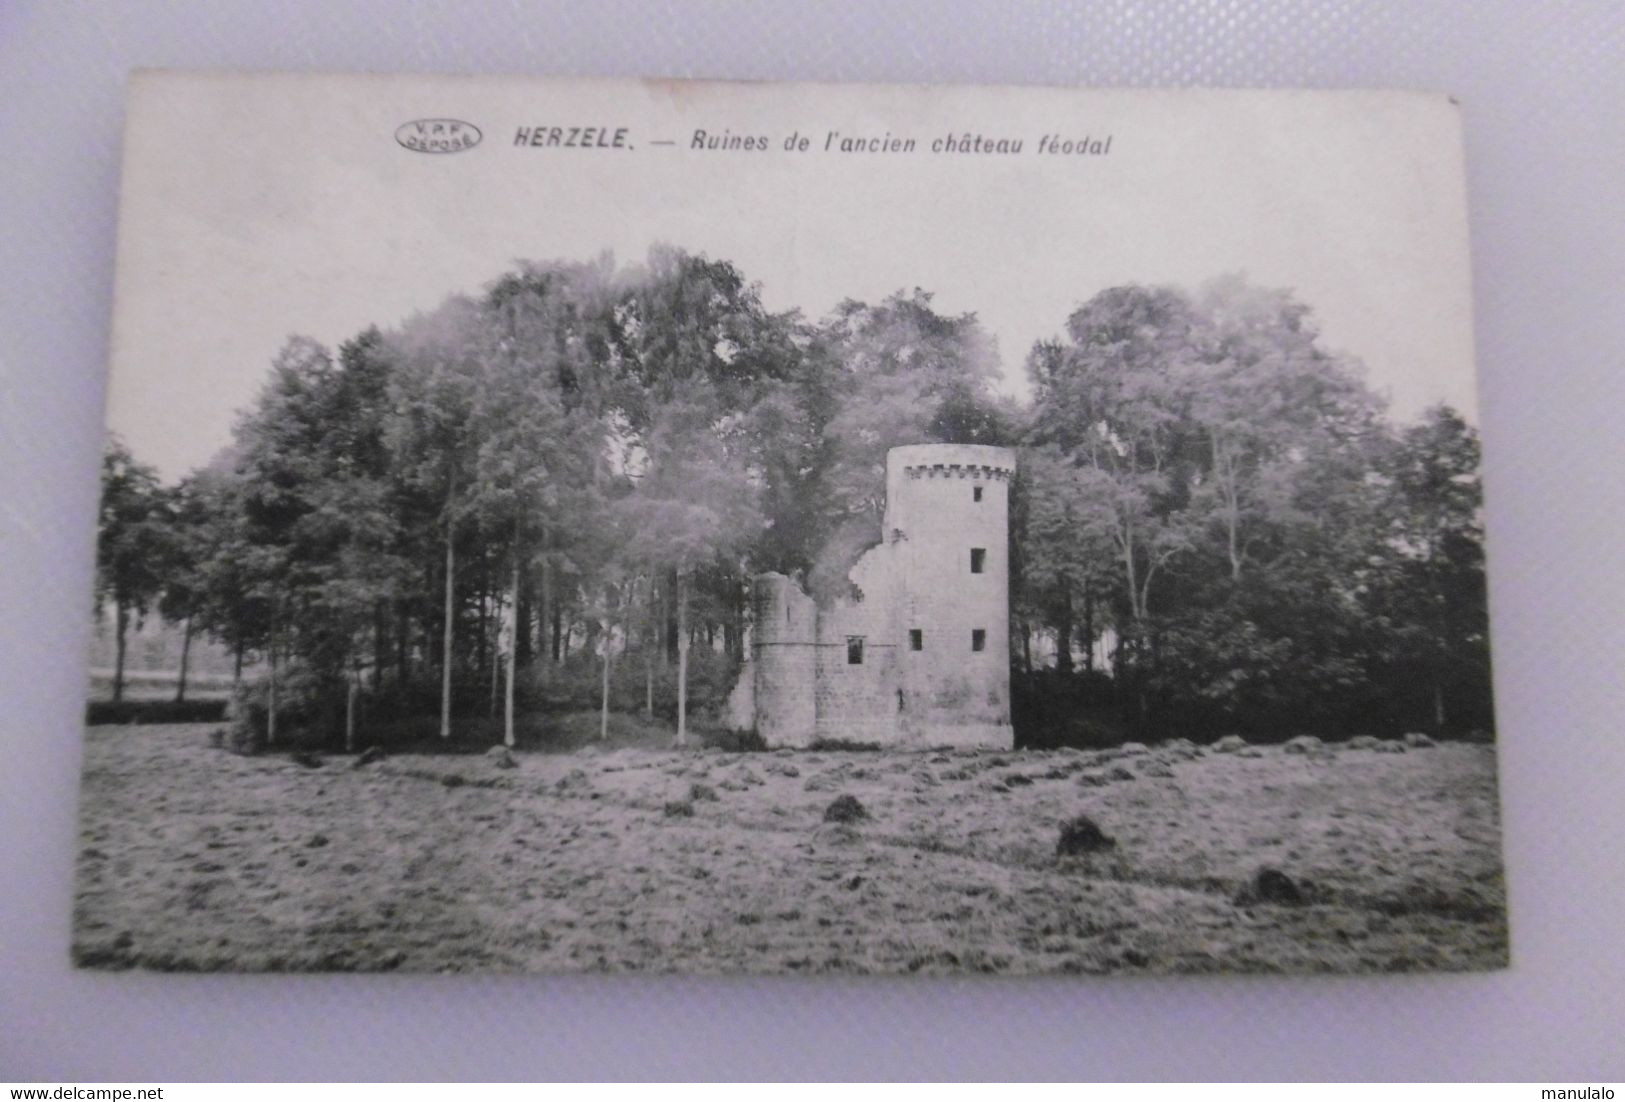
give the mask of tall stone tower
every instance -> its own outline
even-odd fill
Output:
[[[1008,488],[1015,466],[1014,453],[999,447],[936,444],[892,448],[887,457],[886,504],[881,542],[866,551],[848,573],[852,594],[818,604],[783,574],[766,574],[755,577],[751,653],[725,709],[728,723],[740,729],[753,729],[771,746],[803,746],[819,739],[903,745],[1013,747],[1009,708],[1008,573]]]
[[[899,715],[902,739],[936,744],[1013,746],[1009,697],[1009,584],[1008,491],[1016,460],[1011,450],[991,446],[931,444],[893,448],[888,454],[884,540],[890,549],[893,613],[901,707]]]

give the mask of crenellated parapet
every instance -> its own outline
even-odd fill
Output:
[[[1014,474],[1014,468],[982,464],[936,463],[904,465],[903,470],[909,479],[934,478],[965,478],[995,480],[1007,480]]]

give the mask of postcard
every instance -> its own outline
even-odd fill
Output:
[[[92,969],[956,974],[1461,971],[1505,967],[1508,955],[1487,618],[1465,190],[1458,106],[1436,93],[886,86],[142,71],[130,83],[89,679],[73,958]]]

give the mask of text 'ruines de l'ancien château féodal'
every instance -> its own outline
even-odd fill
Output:
[[[1112,152],[1113,134],[1050,132],[1035,135],[995,134],[969,130],[945,132],[924,137],[883,132],[877,134],[826,130],[815,133],[796,130],[784,135],[736,132],[730,128],[715,129],[695,128],[682,138],[652,138],[645,143],[635,142],[629,127],[533,125],[515,128],[514,146],[554,149],[634,150],[640,144],[705,153],[743,153],[912,154],[1014,156],[1026,153],[1048,156],[1106,156]]]

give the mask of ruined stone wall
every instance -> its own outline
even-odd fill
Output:
[[[780,573],[758,575],[753,581],[753,612],[751,656],[741,677],[752,677],[756,730],[770,745],[804,746],[815,737],[816,711],[815,707],[817,608],[792,580]]]
[[[899,736],[896,638],[893,621],[895,574],[890,547],[883,543],[866,551],[847,574],[855,589],[851,597],[842,597],[818,609],[818,643],[816,665],[817,736],[821,738],[865,742],[895,742]]]
[[[855,592],[819,607],[786,576],[765,573],[754,580],[751,656],[729,705],[732,721],[741,726],[753,715],[755,728],[770,745],[799,746],[817,738],[927,745],[1013,746],[1009,716],[1008,563],[1008,490],[1015,457],[1007,449],[967,445],[920,445],[894,449],[888,454],[887,500],[882,543],[866,551],[849,573]]]

